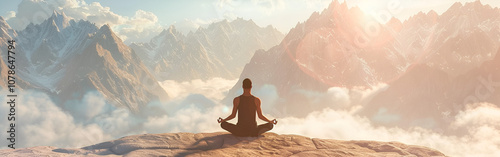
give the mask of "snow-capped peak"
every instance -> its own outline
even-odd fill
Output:
[[[233,79],[238,76],[241,70],[257,49],[267,49],[279,43],[283,36],[279,31],[272,27],[260,27],[251,20],[246,20],[239,18],[232,21],[224,20],[213,23],[206,27],[199,27],[197,31],[185,35],[177,31],[174,26],[164,30],[157,36],[153,37],[149,43],[135,43],[130,46],[146,64],[160,79],[173,79],[177,80],[196,79],[205,79],[213,77],[221,77]]]
[[[66,13],[62,12],[60,13],[54,10],[53,14],[52,15],[47,21],[52,23],[60,30],[61,30],[69,26],[70,25],[69,21],[72,20],[64,14]]]
[[[11,36],[12,36],[13,33],[15,33],[4,19],[1,15],[0,17],[0,38]]]
[[[10,26],[1,15],[0,17],[0,28],[4,28],[8,29],[12,28]]]
[[[113,32],[108,24],[104,24],[106,25],[101,26],[98,32],[100,34],[102,34],[108,37],[111,37],[116,36]]]

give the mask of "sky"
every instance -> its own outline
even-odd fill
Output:
[[[4,2],[0,6],[0,13],[14,29],[21,30],[31,22],[39,23],[50,16],[54,10],[61,12],[77,20],[82,19],[91,21],[98,25],[109,24],[113,29],[126,43],[137,42],[147,42],[154,36],[158,35],[163,29],[173,25],[181,32],[186,33],[224,19],[232,20],[238,17],[245,19],[251,19],[261,27],[272,25],[285,34],[299,22],[304,22],[314,11],[321,11],[327,7],[331,0],[245,0],[188,0],[181,1],[145,0],[141,1],[127,0],[24,0]],[[420,11],[426,12],[434,10],[441,14],[455,2],[470,2],[475,0],[376,0],[346,0],[349,7],[357,6],[367,13],[374,16],[381,15],[390,15],[403,20]],[[495,7],[500,6],[500,0],[482,0],[482,4],[489,4]]]

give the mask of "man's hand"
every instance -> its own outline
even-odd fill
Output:
[[[220,116],[217,120],[218,123],[220,123],[224,121]]]
[[[273,124],[276,125],[278,121],[275,119],[274,119],[269,122]]]

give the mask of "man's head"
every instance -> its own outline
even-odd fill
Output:
[[[249,78],[245,78],[243,81],[243,86],[242,84],[243,89],[251,89],[252,87],[252,83],[250,79]]]

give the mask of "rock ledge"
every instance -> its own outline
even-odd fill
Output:
[[[397,142],[355,141],[345,141],[326,139],[311,138],[295,135],[280,135],[273,133],[266,133],[259,137],[236,137],[226,133],[218,132],[216,133],[174,133],[152,134],[134,135],[77,149],[59,148],[47,146],[42,146],[12,150],[8,149],[0,150],[0,156],[80,156],[84,155],[93,156],[198,156],[385,156],[446,156],[437,150],[420,146],[408,145]]]

